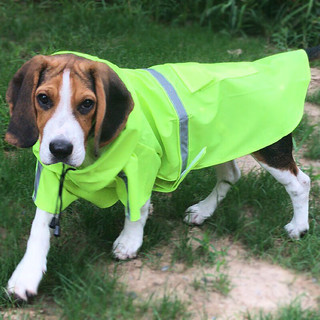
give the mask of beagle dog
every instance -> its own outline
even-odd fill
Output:
[[[34,146],[38,140],[38,159],[42,166],[52,167],[63,164],[73,168],[79,168],[87,161],[95,162],[101,150],[112,151],[112,145],[122,138],[130,120],[134,115],[135,107],[130,88],[110,65],[71,53],[49,56],[36,56],[22,66],[13,77],[8,88],[6,98],[9,105],[11,118],[5,139],[9,144],[25,148]],[[254,158],[285,187],[292,200],[294,214],[292,220],[284,227],[291,238],[297,239],[309,230],[308,217],[308,202],[310,186],[310,178],[298,168],[292,156],[292,138],[290,133],[262,148],[250,151]],[[53,219],[52,211],[41,209],[39,204],[34,218],[25,254],[13,273],[8,283],[8,292],[25,301],[30,297],[37,294],[38,287],[43,275],[46,271],[46,260],[50,245],[50,225]],[[217,183],[208,197],[187,209],[185,221],[190,224],[200,224],[214,213],[217,206],[225,197],[230,187],[240,179],[240,171],[234,159],[216,165]],[[150,199],[142,198],[138,218],[133,220],[126,216],[123,230],[115,242],[113,248],[114,256],[119,259],[135,258],[142,243],[144,226],[150,209]],[[115,183],[120,189],[127,187],[125,179],[119,178],[119,187],[117,180],[123,168],[115,162],[116,181],[110,179],[110,184]],[[310,60],[319,57],[320,47],[305,50]],[[134,129],[126,139],[135,139]],[[123,203],[129,199],[120,198]],[[89,144],[93,152],[89,154]],[[123,147],[119,152],[131,147]],[[46,188],[50,191],[51,185],[47,185]],[[74,173],[69,171],[65,177]],[[156,111],[157,105],[152,106]],[[147,119],[151,122],[155,119]],[[108,161],[112,163],[111,157]]]

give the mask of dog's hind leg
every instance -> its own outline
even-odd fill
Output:
[[[137,253],[142,244],[143,240],[144,228],[149,213],[150,207],[150,198],[141,209],[140,212],[140,219],[137,221],[130,221],[130,218],[126,216],[125,221],[124,227],[120,235],[115,241],[113,245],[113,251],[114,257],[120,260],[124,260],[134,258],[137,256]]]
[[[208,197],[196,204],[190,207],[186,211],[186,215],[184,219],[185,222],[191,224],[196,224],[198,225],[203,223],[205,219],[206,219],[212,215],[216,209],[218,205],[225,197],[232,185],[238,181],[241,175],[240,171],[235,161],[234,160],[215,166],[217,177],[217,183],[213,190]]]
[[[260,164],[264,168],[279,182],[285,187],[292,201],[294,214],[291,222],[286,225],[285,228],[291,238],[298,239],[306,233],[309,230],[308,215],[309,193],[310,189],[310,178],[298,168],[292,156],[292,138],[291,133],[274,144],[256,152],[253,155]]]

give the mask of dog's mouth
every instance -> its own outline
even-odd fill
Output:
[[[69,158],[70,157],[64,158],[57,158],[53,156],[52,156],[49,162],[50,163],[45,163],[43,164],[50,165],[58,163],[62,163],[68,165],[72,167],[77,167],[80,165],[76,163]]]
[[[52,155],[48,158],[50,159],[41,159],[41,162],[45,165],[51,165],[59,163],[63,163],[64,164],[75,168],[80,166],[81,164],[82,163],[78,163],[71,158],[73,157],[57,158],[56,157]]]

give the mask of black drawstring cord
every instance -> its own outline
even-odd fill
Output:
[[[59,237],[60,235],[60,221],[62,213],[62,198],[63,186],[65,178],[66,175],[69,170],[76,170],[73,168],[69,168],[65,170],[65,164],[63,164],[62,172],[60,178],[59,189],[55,212],[57,212],[58,212],[58,214],[54,214],[54,217],[53,217],[49,226],[50,228],[54,229],[54,235],[55,237]],[[59,204],[59,210],[57,211],[58,207],[58,202]]]

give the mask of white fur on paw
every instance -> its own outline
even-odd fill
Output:
[[[37,265],[33,262],[30,262],[22,260],[12,275],[8,282],[7,288],[9,295],[15,295],[19,299],[26,301],[28,300],[28,297],[33,296],[37,294],[38,287],[43,275],[46,271],[46,267],[45,263],[41,266],[42,265]]]
[[[186,211],[186,215],[185,216],[184,221],[189,224],[194,224],[199,225],[203,223],[206,219],[212,215],[210,212],[204,212],[203,208],[201,208],[199,204],[195,204],[187,209]]]
[[[113,245],[113,253],[115,257],[116,258],[120,260],[125,260],[135,258],[137,255],[137,253],[142,244],[142,234],[140,235],[135,234],[135,235],[130,234],[126,234],[122,231],[120,235],[116,240]]]
[[[288,223],[285,227],[286,232],[287,231],[290,238],[293,239],[300,239],[300,237],[304,235],[309,229],[309,227],[308,223],[300,225],[296,225],[295,223],[291,221],[292,222]]]

